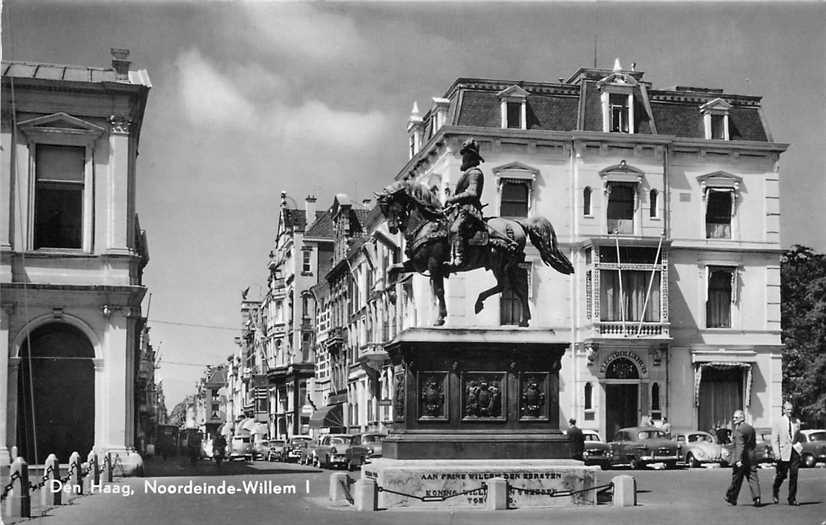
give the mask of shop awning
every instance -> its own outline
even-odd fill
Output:
[[[695,362],[695,378],[694,390],[695,406],[699,406],[700,394],[700,388],[703,372],[704,370],[709,368],[722,370],[731,369],[740,369],[745,373],[745,377],[743,397],[745,407],[750,406],[750,397],[752,381],[752,367],[753,363],[747,362]]]
[[[266,425],[262,423],[257,422],[251,418],[247,418],[241,422],[238,426],[240,430],[254,434],[266,435],[268,433],[268,429]]]
[[[309,421],[309,426],[312,428],[320,428],[343,427],[343,411],[341,403],[320,408],[314,411]]]

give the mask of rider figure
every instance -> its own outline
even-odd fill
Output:
[[[470,138],[463,143],[460,152],[462,156],[461,175],[456,184],[454,194],[445,200],[445,205],[451,208],[449,212],[450,222],[449,237],[452,249],[450,267],[454,271],[458,271],[464,264],[465,249],[468,241],[479,228],[483,224],[481,198],[484,182],[484,176],[478,165],[485,160],[479,155],[479,146],[475,139]]]

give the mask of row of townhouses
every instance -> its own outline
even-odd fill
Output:
[[[532,328],[553,329],[555,342],[567,345],[560,372],[559,421],[576,418],[583,427],[597,429],[609,440],[619,427],[667,418],[675,429],[705,429],[727,423],[734,408],[743,408],[754,425],[767,428],[780,413],[781,397],[779,159],[788,146],[774,141],[765,122],[759,96],[733,94],[717,88],[682,86],[656,88],[635,67],[624,69],[617,60],[613,69],[583,68],[558,83],[459,78],[421,114],[415,103],[408,122],[409,157],[394,179],[419,182],[447,197],[460,175],[460,145],[471,136],[478,141],[483,158],[485,215],[519,217],[542,215],[554,224],[561,247],[576,268],[573,276],[563,276],[543,264],[536,249],[529,246],[524,266],[528,276]],[[420,275],[404,276],[395,284],[387,281],[387,267],[403,258],[405,243],[400,235],[390,235],[379,209],[340,194],[322,211],[310,195],[302,206],[283,193],[263,294],[242,302],[242,335],[228,371],[231,405],[226,413],[231,426],[246,416],[265,426],[272,437],[330,431],[387,431],[393,418],[393,369],[384,348],[401,330],[431,325],[435,307],[428,279]],[[520,302],[508,294],[489,300],[479,316],[472,309],[478,293],[494,284],[492,275],[479,270],[453,276],[446,282],[447,326],[491,328],[518,323]]]
[[[2,63],[2,116],[0,127],[0,307],[0,465],[8,464],[13,449],[30,463],[41,463],[52,452],[64,463],[75,450],[85,457],[91,449],[118,455],[127,472],[140,469],[138,450],[152,432],[153,407],[158,398],[154,386],[154,359],[140,305],[147,289],[143,284],[143,270],[149,260],[146,233],[141,229],[136,210],[137,159],[144,113],[151,84],[145,70],[132,69],[127,50],[113,49],[111,66],[106,68],[11,61]]]

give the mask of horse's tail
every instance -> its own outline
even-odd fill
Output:
[[[568,258],[558,250],[556,235],[552,225],[548,220],[543,217],[533,217],[528,219],[517,219],[517,223],[524,228],[528,235],[532,244],[538,249],[541,257],[544,262],[559,272],[567,275],[574,273],[574,269]]]

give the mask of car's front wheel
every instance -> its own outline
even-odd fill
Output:
[[[632,470],[637,470],[641,467],[641,463],[640,462],[637,458],[633,457],[629,459],[629,465]]]
[[[691,468],[699,468],[700,466],[700,462],[696,459],[692,453],[688,453],[686,457],[686,464]]]
[[[809,454],[805,454],[802,459],[802,463],[806,468],[810,468],[814,467],[816,463],[815,458],[813,455]]]

